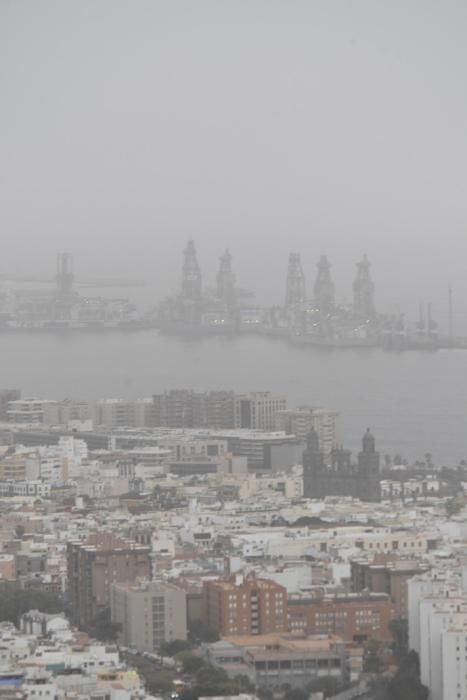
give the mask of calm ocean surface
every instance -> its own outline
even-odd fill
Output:
[[[353,451],[358,449],[360,438],[367,426],[372,427],[380,453],[401,454],[411,459],[421,458],[428,450],[439,464],[450,464],[467,457],[467,351],[453,351],[389,353],[379,350],[332,351],[290,346],[285,341],[251,337],[233,339],[215,338],[188,341],[158,335],[157,331],[131,333],[92,333],[67,335],[28,333],[0,335],[0,387],[21,388],[24,395],[37,395],[47,398],[73,397],[95,399],[105,397],[133,398],[172,388],[255,390],[269,390],[287,395],[290,406],[306,403],[334,408],[340,412],[340,440]]]

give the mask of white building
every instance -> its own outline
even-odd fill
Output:
[[[55,402],[37,398],[38,397],[26,397],[24,398],[8,402],[8,408],[7,410],[8,420],[13,423],[30,424],[39,424],[43,422],[44,406],[49,403],[55,403]]]
[[[442,674],[440,678],[442,689],[442,696],[443,700],[464,700],[467,696],[467,615],[466,617],[455,619],[442,633],[442,653],[440,661],[440,665],[442,669]],[[435,700],[435,694],[431,696]]]
[[[419,653],[421,682],[430,689],[430,700],[454,700],[458,698],[467,698],[466,686],[467,672],[467,595],[462,586],[462,577],[458,571],[432,571],[417,577],[408,582],[409,640],[409,647]]]

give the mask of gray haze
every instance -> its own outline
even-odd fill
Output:
[[[257,289],[266,300],[282,301],[287,252],[299,249],[307,272],[309,291],[318,255],[325,251],[332,260],[339,301],[348,297],[355,261],[365,250],[372,260],[379,307],[396,302],[411,308],[430,297],[442,312],[448,285],[453,285],[459,311],[467,294],[466,265],[467,139],[467,2],[461,0],[73,0],[1,0],[0,9],[0,227],[3,245],[0,272],[52,271],[56,250],[72,250],[81,274],[142,276],[151,282],[156,298],[178,285],[181,247],[188,236],[196,239],[205,280],[214,277],[218,254],[229,244],[239,284]],[[458,321],[467,333],[467,316]]]

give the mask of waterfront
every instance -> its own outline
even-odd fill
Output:
[[[290,406],[306,403],[334,408],[340,412],[340,435],[344,444],[355,450],[365,428],[370,425],[376,435],[380,452],[400,453],[412,459],[421,457],[428,451],[443,464],[467,458],[467,440],[465,436],[467,421],[467,352],[456,351],[388,353],[378,349],[332,351],[290,346],[286,342],[258,337],[242,337],[234,339],[209,338],[193,341],[161,336],[155,331],[137,333],[81,334],[1,334],[0,387],[21,387],[24,396],[33,394],[48,398],[70,397],[96,399],[104,397],[134,398],[173,388],[192,388],[198,390],[226,388],[242,391],[266,389],[286,395]]]

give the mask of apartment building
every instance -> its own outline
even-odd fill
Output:
[[[291,597],[288,602],[288,620],[289,630],[294,633],[303,633],[307,635],[337,635],[348,642],[362,643],[370,639],[374,639],[383,642],[392,640],[392,634],[390,628],[390,623],[395,617],[395,608],[387,594],[346,594],[314,599],[305,599],[301,596]]]
[[[82,627],[88,625],[96,615],[110,605],[112,584],[119,582],[130,582],[140,578],[150,578],[150,548],[118,537],[110,533],[100,532],[91,534],[85,541],[72,541],[67,544],[67,564],[68,590],[71,618],[74,624]]]
[[[251,635],[266,634],[272,632],[285,632],[287,628],[287,591],[284,587],[272,581],[251,576],[236,575],[226,580],[205,581],[204,586],[204,594],[206,617],[207,624],[217,630],[221,636],[236,635]]]
[[[18,448],[13,454],[6,454],[0,461],[0,480],[7,481],[23,481],[27,479],[33,478],[38,476],[39,469],[36,457],[35,450],[27,448]]]
[[[452,621],[447,628],[442,632],[441,673],[441,700],[462,700],[467,697],[467,615],[462,619],[458,618]],[[436,700],[435,694],[432,693],[431,697]]]
[[[366,590],[373,593],[387,593],[390,597],[395,609],[396,616],[402,618],[408,618],[407,584],[410,579],[426,570],[428,566],[415,558],[399,558],[389,555],[378,555],[373,559],[355,559],[351,561],[351,584],[353,592],[358,593]]]
[[[7,411],[8,420],[13,423],[20,424],[39,424],[43,422],[44,406],[50,401],[33,397],[24,397],[26,398],[9,401]]]
[[[420,676],[422,683],[429,688],[431,700],[455,700],[467,697],[467,598],[459,572],[452,570],[434,570],[408,581],[409,617],[409,647],[419,653],[420,663]]]
[[[8,406],[9,402],[15,401],[21,399],[21,391],[17,389],[0,389],[0,421],[8,421]]]
[[[265,392],[253,392],[248,394],[235,396],[235,428],[241,428],[271,431],[275,430],[276,414],[280,411],[284,411],[287,406],[287,399],[283,396],[276,396],[267,391]]]
[[[85,421],[92,418],[92,406],[89,402],[70,399],[65,399],[61,401],[50,401],[44,404],[42,422],[46,425],[66,425],[74,421]]]
[[[163,643],[172,641],[176,639],[187,639],[187,619],[186,592],[182,589],[170,584],[157,581],[140,580],[135,583],[114,583],[112,587],[111,602],[111,615],[112,621],[121,624],[121,641],[124,645],[133,647],[140,651],[146,651],[150,652],[158,650]]]

